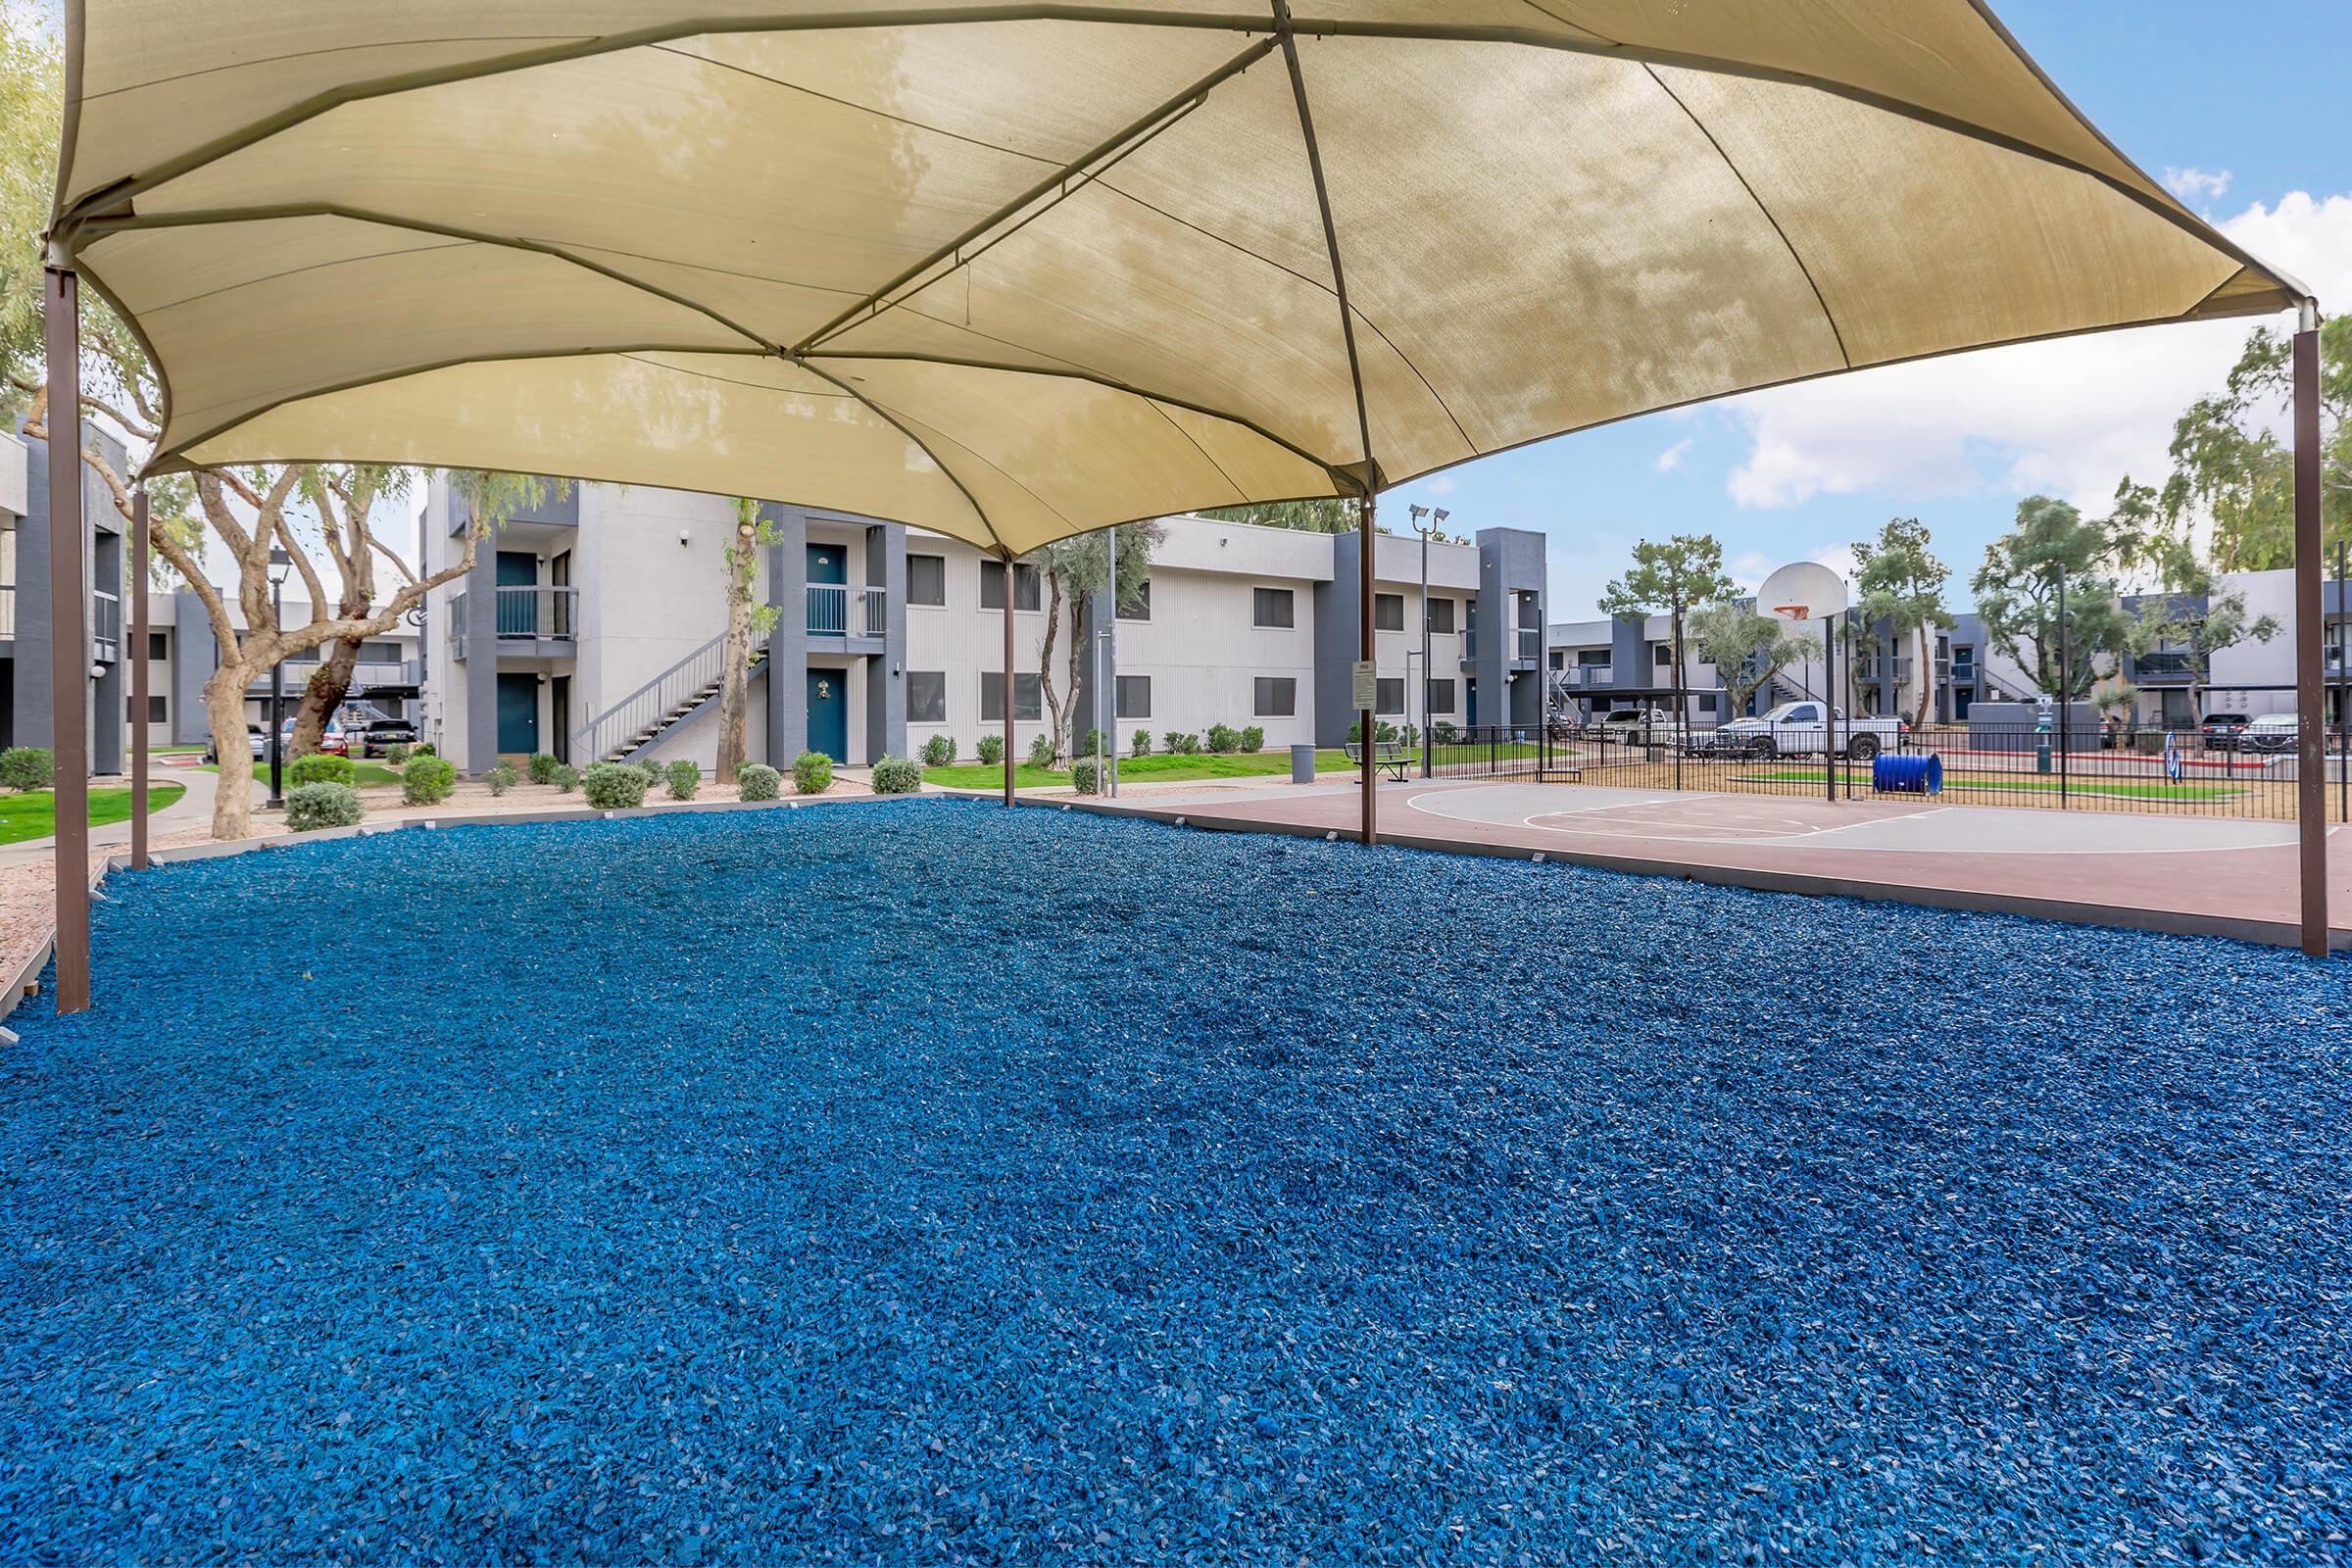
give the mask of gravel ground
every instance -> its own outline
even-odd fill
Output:
[[[2249,947],[1471,859],[932,800],[866,808],[392,835],[113,878],[96,925],[104,1009],[62,1021],[30,1005],[1,1080],[0,1560],[891,1563],[2320,1563],[2352,1553],[2352,966]]]

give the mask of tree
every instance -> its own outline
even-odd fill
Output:
[[[1123,598],[1149,581],[1152,552],[1165,536],[1159,522],[1148,520],[1091,532],[1051,543],[1021,558],[1039,570],[1047,593],[1045,636],[1040,651],[1041,691],[1057,760],[1068,758],[1071,750],[1075,696],[1084,666],[1083,606],[1109,582],[1112,541],[1116,541],[1118,581]],[[1066,680],[1056,683],[1054,654],[1063,635],[1066,617]],[[1006,592],[1013,588],[1008,572]]]
[[[2127,620],[2114,580],[2106,574],[2110,554],[2105,528],[2068,503],[2034,495],[2018,504],[2014,529],[1987,546],[1984,561],[1971,580],[1979,614],[1993,648],[2029,673],[2041,693],[2080,701],[2097,680],[2097,657],[2120,650]],[[2061,685],[2062,647],[2057,606],[2061,582],[2072,626],[2066,646],[2067,680]]]
[[[2214,593],[2211,571],[2192,562],[2191,568],[2167,585],[2168,592],[2145,597],[2123,626],[2123,647],[2137,661],[2159,653],[2179,659],[2185,676],[2188,710],[2191,715],[2202,714],[2213,654],[2250,639],[2267,644],[2281,631],[2279,622],[2272,615],[2252,616],[2242,592]]]
[[[721,781],[730,781],[748,757],[747,722],[749,677],[756,642],[772,630],[781,614],[779,607],[754,605],[757,563],[760,550],[781,538],[780,525],[760,515],[760,503],[750,498],[736,498],[736,528],[723,554],[725,611],[716,774]]]
[[[1935,688],[1932,629],[1952,626],[1953,618],[1943,604],[1943,587],[1950,569],[1932,553],[1929,531],[1915,518],[1892,518],[1883,528],[1878,541],[1855,543],[1856,584],[1866,624],[1888,623],[1897,638],[1916,638],[1916,704],[1914,727],[1924,727],[1930,722]]]
[[[1635,567],[1623,577],[1608,584],[1597,604],[1608,616],[1643,616],[1662,612],[1670,616],[1673,684],[1679,691],[1686,685],[1685,617],[1692,607],[1733,596],[1737,587],[1722,569],[1722,546],[1712,535],[1677,534],[1662,542],[1643,540],[1634,548]],[[1681,717],[1688,720],[1687,698],[1680,698]]]
[[[1284,502],[1250,504],[1205,511],[1199,515],[1252,525],[1324,533],[1349,533],[1360,527],[1360,502],[1351,496]],[[1385,533],[1392,531],[1375,516],[1375,531]]]
[[[1723,598],[1694,610],[1689,627],[1703,662],[1714,664],[1730,698],[1727,718],[1742,715],[1752,696],[1790,663],[1807,658],[1815,645],[1790,634],[1780,617],[1763,613],[1734,599]]]
[[[2158,496],[2163,513],[2176,524],[2194,514],[2212,519],[2212,561],[2222,572],[2274,569],[2293,564],[2293,498],[2290,446],[2278,435],[2280,414],[2292,408],[2291,334],[2265,327],[2252,331],[2220,395],[2198,399],[2177,421],[2171,446],[2173,473]],[[2352,537],[2352,322],[2340,318],[2327,322],[2321,332],[2322,498],[2324,539],[2328,547]]]

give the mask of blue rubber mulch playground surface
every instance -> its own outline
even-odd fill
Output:
[[[101,1010],[62,1021],[35,1004],[1,1061],[0,1562],[1475,1563],[2327,1562],[2352,1553],[2352,968],[2242,946],[1721,890],[1586,871],[931,802],[392,835],[115,877],[97,913]]]

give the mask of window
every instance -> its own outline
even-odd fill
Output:
[[[1043,715],[1040,677],[1037,673],[1014,672],[1014,720],[1019,721],[1038,721]],[[984,671],[981,676],[981,717],[983,722],[1000,724],[1004,721],[1003,703],[1003,673]]]
[[[161,694],[151,694],[148,699],[148,715],[150,723],[160,724],[168,721],[167,699]],[[135,722],[135,710],[131,705],[130,698],[125,697],[125,722]]]
[[[1452,714],[1455,710],[1455,681],[1449,678],[1431,681],[1429,695],[1429,709],[1433,714]]]
[[[1260,677],[1254,680],[1253,717],[1296,717],[1296,679],[1287,677]]]
[[[909,723],[945,723],[947,719],[946,675],[944,671],[910,671],[906,672],[906,718]]]
[[[395,663],[402,662],[404,650],[399,643],[386,640],[363,642],[357,654],[358,660],[365,662]]]
[[[1671,664],[1672,652],[1670,644],[1662,643],[1653,646],[1653,663],[1655,667],[1666,668]]]
[[[906,557],[907,603],[913,606],[944,607],[946,603],[946,558],[937,555],[911,554]]]
[[[1698,711],[1713,715],[1718,712],[1719,703],[1718,694],[1712,693],[1699,694],[1697,700]]]
[[[1116,619],[1149,622],[1152,618],[1152,584],[1148,579],[1129,594],[1123,595],[1116,611]]]
[[[1258,587],[1253,590],[1253,626],[1269,628],[1290,628],[1294,626],[1294,594],[1292,590]]]
[[[1433,598],[1428,603],[1430,629],[1434,634],[1452,634],[1455,629],[1455,601],[1448,598]]]
[[[1377,680],[1375,711],[1379,714],[1401,714],[1404,710],[1404,680],[1400,677],[1382,677]]]
[[[1122,675],[1115,677],[1115,716],[1119,719],[1152,717],[1152,682],[1149,676]]]
[[[1577,662],[1580,668],[1595,668],[1606,669],[1610,667],[1612,662],[1612,651],[1605,649],[1586,649],[1577,651]]]
[[[167,633],[151,630],[148,635],[149,639],[148,657],[151,662],[160,662],[167,661],[169,657]]]
[[[1375,629],[1381,631],[1401,631],[1403,627],[1403,600],[1401,594],[1390,593],[1375,593],[1374,621]]]
[[[1015,563],[1014,607],[1016,612],[1034,612],[1041,608],[1040,578],[1036,566]],[[982,609],[1002,611],[1004,607],[1004,563],[984,559],[981,563],[980,585],[980,605]]]

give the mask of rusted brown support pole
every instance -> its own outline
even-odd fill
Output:
[[[1008,551],[1004,559],[1003,607],[1004,653],[1003,693],[1004,777],[1003,794],[1004,807],[1013,807],[1015,798],[1014,696],[1015,689],[1014,627],[1015,565]]]
[[[1376,498],[1369,491],[1361,497],[1359,513],[1359,659],[1369,662],[1375,658],[1375,523]],[[1376,708],[1368,707],[1359,711],[1360,739],[1361,840],[1366,846],[1377,842],[1378,824],[1376,748],[1375,743]]]
[[[2315,303],[2304,302],[2293,345],[2294,642],[2297,689],[2297,810],[2299,837],[2302,948],[2311,956],[2326,957],[2328,948],[2328,858],[2326,808],[2323,645],[2324,641],[2319,318]]]
[[[130,661],[130,720],[129,724],[131,796],[130,861],[133,869],[146,869],[149,863],[148,805],[150,768],[149,752],[149,600],[150,502],[143,482],[134,491],[132,520],[132,579],[128,586],[131,612],[127,654]]]
[[[90,1004],[87,789],[88,785],[87,704],[91,649],[86,628],[88,602],[83,566],[82,478],[79,451],[77,275],[54,250],[44,273],[48,401],[47,425],[55,833],[56,1010],[61,1014],[86,1010]]]

